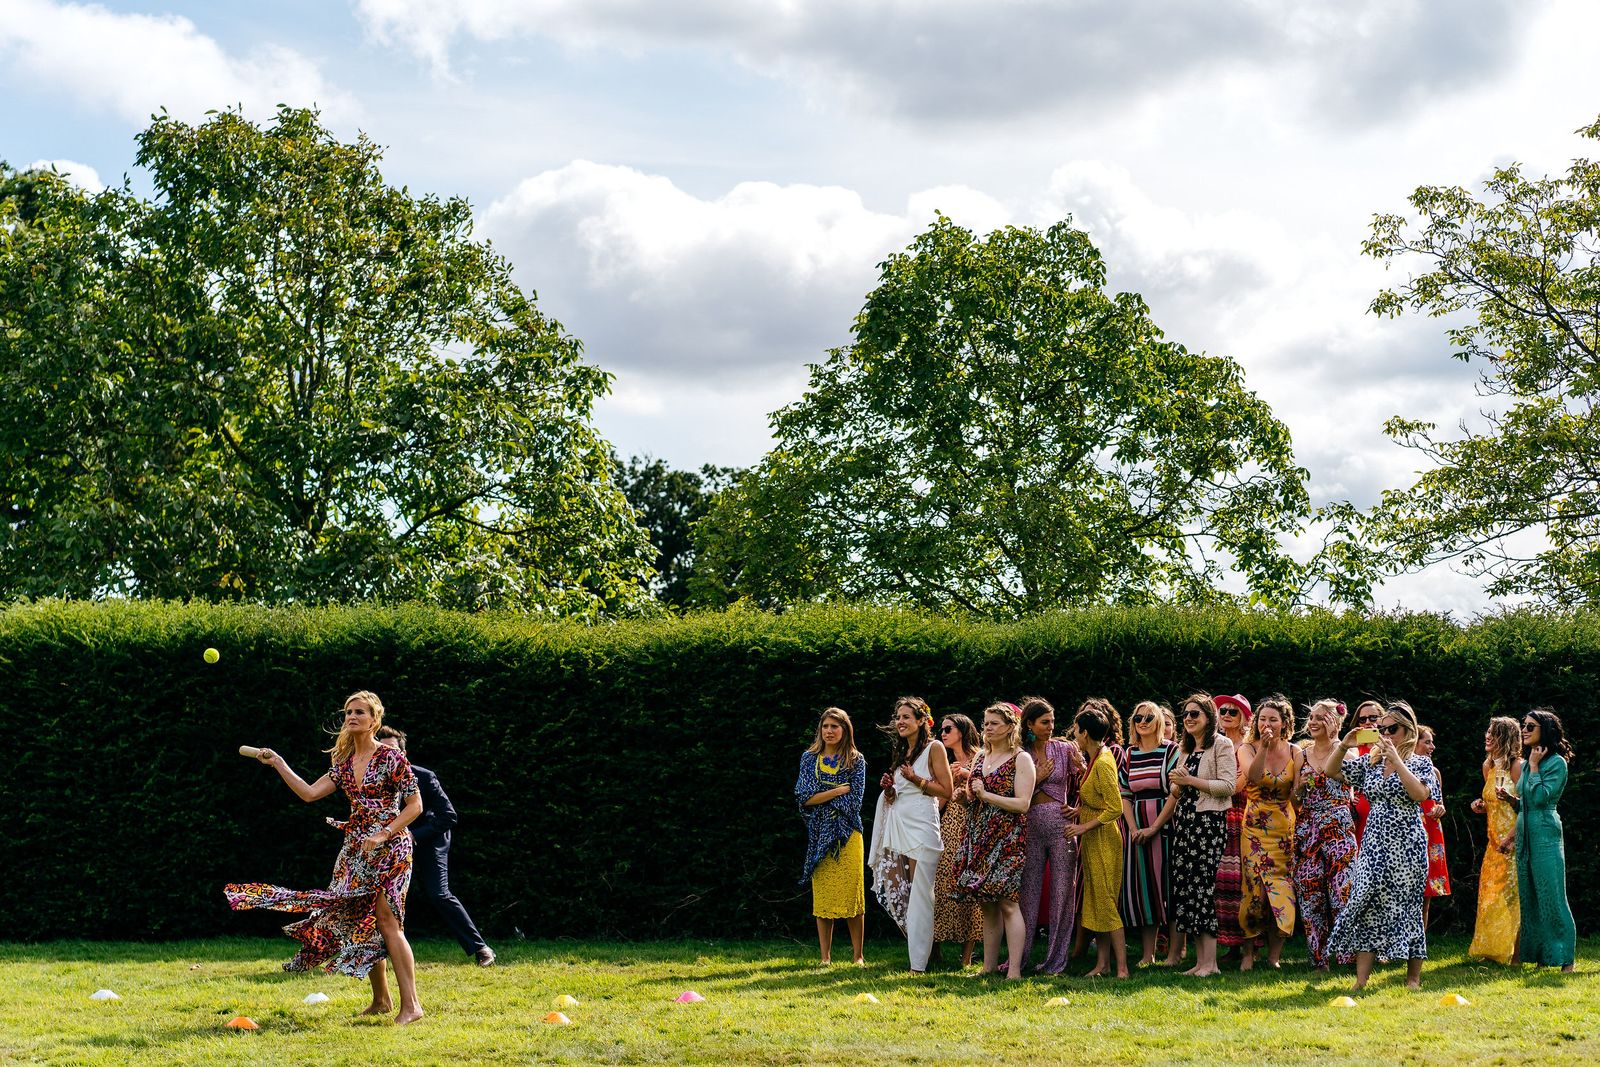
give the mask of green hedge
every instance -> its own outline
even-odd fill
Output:
[[[263,880],[308,887],[325,884],[338,841],[321,820],[342,802],[301,805],[270,772],[234,754],[240,743],[275,746],[309,779],[326,765],[324,731],[348,691],[371,687],[387,701],[390,722],[413,733],[412,758],[437,770],[461,813],[453,864],[454,887],[492,936],[733,936],[810,933],[808,893],[795,885],[804,837],[790,797],[796,756],[827,703],[850,709],[875,779],[887,747],[872,730],[901,693],[923,694],[937,710],[976,711],[991,699],[1039,692],[1067,709],[1087,694],[1106,694],[1124,711],[1141,696],[1175,700],[1194,687],[1258,695],[1282,689],[1299,703],[1330,693],[1350,702],[1369,694],[1409,698],[1440,734],[1455,900],[1440,908],[1442,920],[1469,929],[1483,829],[1467,808],[1477,790],[1485,719],[1550,703],[1568,723],[1579,753],[1565,803],[1570,884],[1580,929],[1595,930],[1600,876],[1593,840],[1600,619],[1513,615],[1463,627],[1432,616],[1281,618],[1228,611],[1104,609],[999,625],[868,609],[814,608],[779,616],[743,612],[597,627],[453,614],[420,607],[283,610],[191,605],[49,603],[17,605],[0,612],[0,733],[9,766],[0,787],[9,833],[7,893],[0,894],[0,938],[159,938],[270,931],[280,916],[228,913],[219,888],[228,880]],[[223,653],[216,667],[201,662],[208,645]]]

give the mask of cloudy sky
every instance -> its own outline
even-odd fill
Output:
[[[984,0],[282,0],[274,5],[0,0],[0,157],[17,166],[54,162],[85,185],[116,182],[132,168],[133,136],[159,107],[186,119],[235,104],[263,120],[277,103],[316,104],[339,134],[364,131],[389,148],[384,173],[397,185],[469,197],[487,237],[515,263],[519,278],[618,380],[599,421],[623,455],[649,453],[679,466],[754,463],[768,445],[766,414],[801,395],[806,365],[843,340],[884,255],[905,245],[939,210],[974,230],[1075,218],[1107,255],[1113,287],[1141,292],[1171,338],[1242,362],[1249,382],[1291,427],[1315,497],[1370,503],[1384,487],[1410,483],[1418,459],[1382,437],[1382,421],[1397,413],[1452,425],[1478,411],[1471,369],[1449,359],[1437,321],[1374,319],[1365,308],[1386,275],[1358,252],[1372,214],[1398,210],[1419,183],[1475,183],[1506,160],[1555,171],[1591,146],[1570,132],[1600,115],[1600,80],[1592,55],[1600,10],[1591,0]],[[1380,604],[1473,613],[1490,606],[1476,581],[1440,568],[1389,583]]]

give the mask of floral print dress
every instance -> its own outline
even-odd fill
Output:
[[[1292,798],[1296,762],[1292,754],[1280,775],[1265,769],[1260,781],[1247,786],[1241,841],[1242,875],[1242,897],[1239,919],[1246,937],[1255,938],[1264,933],[1270,920],[1284,938],[1293,936],[1296,920],[1296,899],[1292,876],[1294,835],[1296,819]]]
[[[1026,813],[1013,813],[976,798],[972,804],[958,857],[954,898],[978,901],[1018,900],[1020,894],[1026,851]],[[986,752],[974,761],[972,777],[982,781],[986,792],[1008,797],[1014,795],[1017,752],[992,771],[986,767]]]
[[[1327,951],[1338,957],[1363,951],[1373,952],[1381,960],[1426,959],[1427,951],[1423,912],[1428,863],[1428,846],[1420,806],[1409,794],[1399,776],[1363,756],[1345,759],[1342,773],[1358,795],[1365,795],[1370,804],[1367,822],[1352,870],[1349,899],[1335,920]],[[1405,759],[1405,767],[1433,794],[1438,785],[1433,763],[1425,757],[1413,755]]]
[[[1312,966],[1328,966],[1327,942],[1336,916],[1349,899],[1351,868],[1357,852],[1350,788],[1312,766],[1306,767],[1307,784],[1296,815],[1294,884]],[[1349,962],[1348,956],[1338,962]]]
[[[283,965],[286,971],[304,971],[320,965],[327,971],[364,979],[373,965],[388,954],[376,920],[377,899],[381,892],[395,918],[404,925],[405,899],[412,871],[413,843],[410,831],[402,831],[372,853],[361,849],[362,840],[397,818],[404,803],[419,790],[407,757],[395,749],[379,744],[358,781],[354,776],[353,755],[331,767],[329,777],[351,802],[350,818],[333,824],[345,833],[328,889],[298,890],[262,883],[228,884],[223,890],[232,910],[263,908],[309,915],[283,929],[302,946],[294,957]]]

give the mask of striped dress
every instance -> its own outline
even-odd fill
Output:
[[[1163,926],[1167,923],[1170,874],[1168,867],[1168,827],[1144,843],[1133,842],[1132,830],[1145,829],[1154,823],[1167,799],[1170,788],[1169,774],[1175,768],[1180,757],[1179,745],[1163,740],[1156,749],[1142,750],[1130,746],[1124,749],[1118,767],[1121,797],[1131,804],[1134,820],[1124,838],[1124,876],[1119,905],[1125,927]]]

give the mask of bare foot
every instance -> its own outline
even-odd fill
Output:
[[[1411,990],[1419,990],[1421,987],[1421,979],[1408,979],[1406,983],[1406,987]]]
[[[396,1025],[405,1025],[413,1023],[423,1018],[424,1014],[423,1010],[419,1007],[408,1009],[404,1009],[397,1014],[394,1021]]]
[[[1107,969],[1098,967],[1086,973],[1084,977],[1089,978],[1096,978],[1105,976],[1109,973]]]
[[[1117,973],[1117,979],[1126,980],[1130,978],[1130,973],[1126,967],[1121,967]]]
[[[1201,970],[1196,969],[1185,973],[1198,978],[1205,978],[1220,975],[1221,973],[1220,969],[1216,968]]]
[[[366,1009],[359,1013],[362,1016],[386,1015],[394,1009],[391,1001],[381,1001],[374,1000]]]

